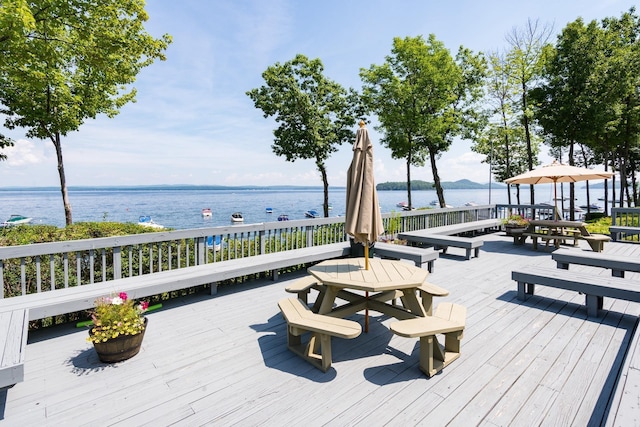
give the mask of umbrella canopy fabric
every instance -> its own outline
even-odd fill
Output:
[[[537,184],[546,183],[569,182],[575,182],[588,180],[607,179],[613,176],[612,172],[601,171],[561,164],[555,161],[552,163],[505,180],[509,184]]]
[[[556,216],[558,215],[556,183],[560,182],[576,182],[590,180],[608,179],[615,175],[611,172],[603,171],[598,171],[590,169],[566,165],[553,161],[552,163],[505,180],[506,184],[531,184],[554,183],[554,195]]]
[[[378,236],[384,232],[384,228],[374,181],[373,166],[373,147],[368,132],[362,122],[356,134],[356,140],[353,147],[353,158],[347,174],[346,203],[346,232],[353,237],[356,242],[366,245],[377,240]]]

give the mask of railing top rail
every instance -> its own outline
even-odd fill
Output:
[[[283,230],[298,229],[344,223],[346,217],[332,217],[294,220],[283,222],[271,222],[246,224],[168,231],[162,231],[129,235],[45,243],[37,243],[25,245],[0,247],[0,260],[25,257],[94,250],[106,248],[151,244],[184,239],[189,239],[221,235],[247,234]],[[386,213],[381,216],[387,219],[399,214],[403,217],[410,217],[440,214],[444,212],[470,211],[492,209],[496,205],[483,205],[481,206],[468,206],[452,208],[439,208]]]

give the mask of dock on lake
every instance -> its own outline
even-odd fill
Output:
[[[281,275],[279,281],[259,280],[246,284],[219,288],[217,296],[198,294],[162,304],[162,309],[148,314],[149,324],[140,353],[128,361],[112,365],[100,364],[91,344],[85,340],[88,331],[68,325],[30,332],[26,355],[25,380],[7,391],[0,425],[25,426],[129,426],[270,425],[343,426],[414,425],[505,426],[542,425],[583,426],[604,424],[614,388],[640,313],[640,304],[604,298],[604,316],[588,319],[582,294],[541,286],[527,301],[519,301],[511,271],[529,265],[555,267],[550,248],[533,251],[530,242],[518,247],[505,233],[486,234],[481,257],[465,261],[464,250],[452,248],[437,260],[428,281],[449,291],[449,297],[434,298],[434,305],[443,300],[466,306],[467,316],[460,358],[430,379],[418,367],[418,341],[394,335],[388,325],[394,320],[370,311],[369,332],[349,340],[333,339],[333,367],[325,374],[286,349],[286,326],[276,302],[289,296],[284,287],[302,274]],[[612,242],[605,245],[604,252],[640,256],[639,244]],[[610,277],[610,270],[572,265],[570,269]],[[363,323],[364,312],[349,318]],[[628,273],[626,277],[640,279],[640,273]],[[582,240],[578,249],[591,250]]]

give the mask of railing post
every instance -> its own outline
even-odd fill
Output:
[[[305,227],[306,241],[306,246],[309,247],[313,246],[313,229],[314,227],[310,225],[309,225]]]
[[[121,248],[120,246],[117,246],[113,247],[113,280],[122,278],[122,274],[121,253]]]
[[[258,231],[258,236],[260,243],[260,254],[265,254],[266,252],[266,242],[267,244],[265,237],[266,234],[264,229]]]

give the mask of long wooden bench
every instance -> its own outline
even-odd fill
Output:
[[[522,271],[512,271],[512,279],[517,282],[518,299],[525,300],[528,295],[533,295],[536,284],[579,292],[585,295],[585,303],[588,316],[598,316],[603,306],[603,297],[609,297],[636,302],[640,302],[640,281],[633,281],[625,278],[613,277],[605,277],[597,275],[574,272],[568,270],[531,266]]]
[[[361,334],[362,329],[359,323],[349,320],[326,316],[314,313],[298,298],[289,298],[278,301],[278,305],[287,323],[287,343],[289,349],[322,371],[326,373],[332,364],[331,343],[332,336],[348,339],[355,338]],[[302,343],[302,335],[308,332],[312,333],[307,343]]]
[[[479,251],[484,242],[481,237],[470,237],[454,236],[434,234],[424,234],[420,235],[409,233],[404,233],[398,237],[404,239],[412,243],[417,243],[421,245],[430,245],[434,246],[434,249],[442,249],[445,254],[447,251],[448,247],[456,247],[465,249],[466,253],[465,257],[467,260],[471,259],[472,250],[475,257],[479,257]]]
[[[609,228],[610,235],[614,241],[618,241],[625,240],[627,236],[640,235],[640,209],[636,207],[637,208],[612,207],[611,212],[611,225]]]
[[[27,341],[28,329],[28,314],[26,309],[17,310],[0,313],[0,394],[17,383],[24,381],[24,364]]]
[[[640,235],[640,227],[628,226],[619,226],[613,225],[609,227],[609,231],[614,242],[615,241],[619,241],[623,240],[628,235]]]
[[[413,261],[417,267],[424,268],[425,263],[429,272],[433,272],[433,263],[439,258],[439,253],[431,248],[422,248],[404,245],[399,245],[381,242],[376,242],[374,249],[374,256],[378,256],[383,258],[396,259],[405,259]]]
[[[471,232],[480,231],[484,232],[501,226],[503,222],[502,219],[496,218],[492,219],[488,219],[441,226],[432,227],[422,230],[430,234],[438,234],[451,235]]]
[[[211,293],[215,294],[217,290],[217,282],[246,275],[269,271],[273,271],[295,265],[321,261],[326,259],[342,257],[350,255],[350,245],[346,242],[327,245],[317,246],[260,255],[171,270],[79,286],[59,289],[38,293],[0,299],[0,312],[24,309],[29,309],[29,320],[33,320],[93,308],[95,299],[115,292],[126,292],[130,298],[135,299],[211,283]],[[277,273],[272,276],[277,279]]]
[[[443,302],[438,305],[433,316],[422,317],[390,323],[390,328],[395,334],[409,338],[420,338],[420,348],[419,365],[421,370],[429,377],[433,376],[460,356],[460,343],[463,337],[466,319],[466,308],[457,304]],[[435,334],[444,334],[445,338],[444,350],[440,345]]]
[[[605,268],[611,270],[612,276],[619,277],[624,277],[626,271],[636,272],[640,272],[640,259],[604,253],[589,252],[566,249],[558,249],[552,253],[552,258],[557,264],[557,268],[565,269],[569,269],[569,265],[573,264],[589,266]]]

